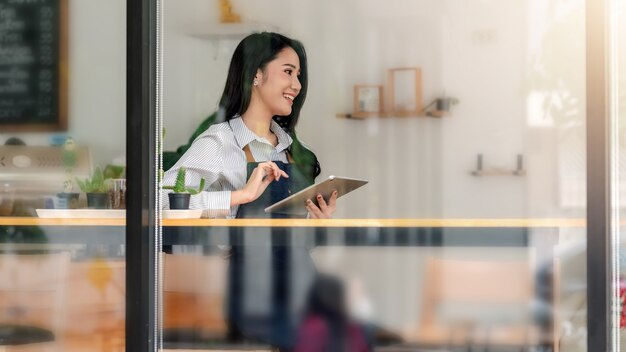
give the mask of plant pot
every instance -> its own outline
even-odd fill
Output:
[[[170,209],[174,209],[183,210],[189,209],[190,200],[190,196],[192,196],[188,193],[170,193],[168,194],[169,200],[169,205]]]
[[[57,195],[58,201],[57,205],[58,209],[77,209],[78,207],[79,197],[79,193],[58,193]]]
[[[93,209],[106,209],[107,207],[108,194],[106,193],[87,193],[87,202],[88,208]]]

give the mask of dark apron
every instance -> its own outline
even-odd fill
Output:
[[[287,351],[293,346],[301,312],[304,307],[306,295],[314,279],[315,268],[310,256],[308,247],[304,245],[291,245],[290,228],[280,228],[258,229],[244,227],[236,229],[231,235],[231,252],[229,270],[228,318],[231,337],[250,339],[271,344]],[[295,216],[274,213],[268,214],[264,212],[265,208],[310,185],[309,181],[293,164],[273,161],[291,177],[272,182],[261,196],[253,202],[241,205],[237,213],[237,218],[289,218]],[[248,146],[244,148],[247,160],[247,180],[258,164],[253,158]],[[307,215],[303,204],[303,215],[297,217],[302,218]]]

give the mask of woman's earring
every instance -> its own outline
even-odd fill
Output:
[[[253,84],[254,86],[258,86],[258,80],[256,79],[254,79]]]

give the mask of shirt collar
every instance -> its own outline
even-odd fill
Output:
[[[242,119],[238,114],[237,116],[230,120],[230,124],[234,132],[235,138],[241,149],[254,140],[266,142],[263,138],[259,137],[253,132],[247,128]],[[277,136],[278,141],[278,145],[275,147],[279,152],[289,148],[292,142],[292,138],[272,119],[270,126],[270,130]]]

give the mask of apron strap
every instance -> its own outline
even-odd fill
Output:
[[[247,162],[250,163],[254,163],[255,161],[255,160],[252,154],[248,143],[243,149],[243,150],[245,153]]]
[[[244,154],[245,152],[247,162],[250,163],[254,163],[255,161],[250,149],[249,144],[244,147],[243,148]],[[294,162],[293,159],[289,150],[286,150],[287,158],[288,162],[291,164],[295,163]]]

